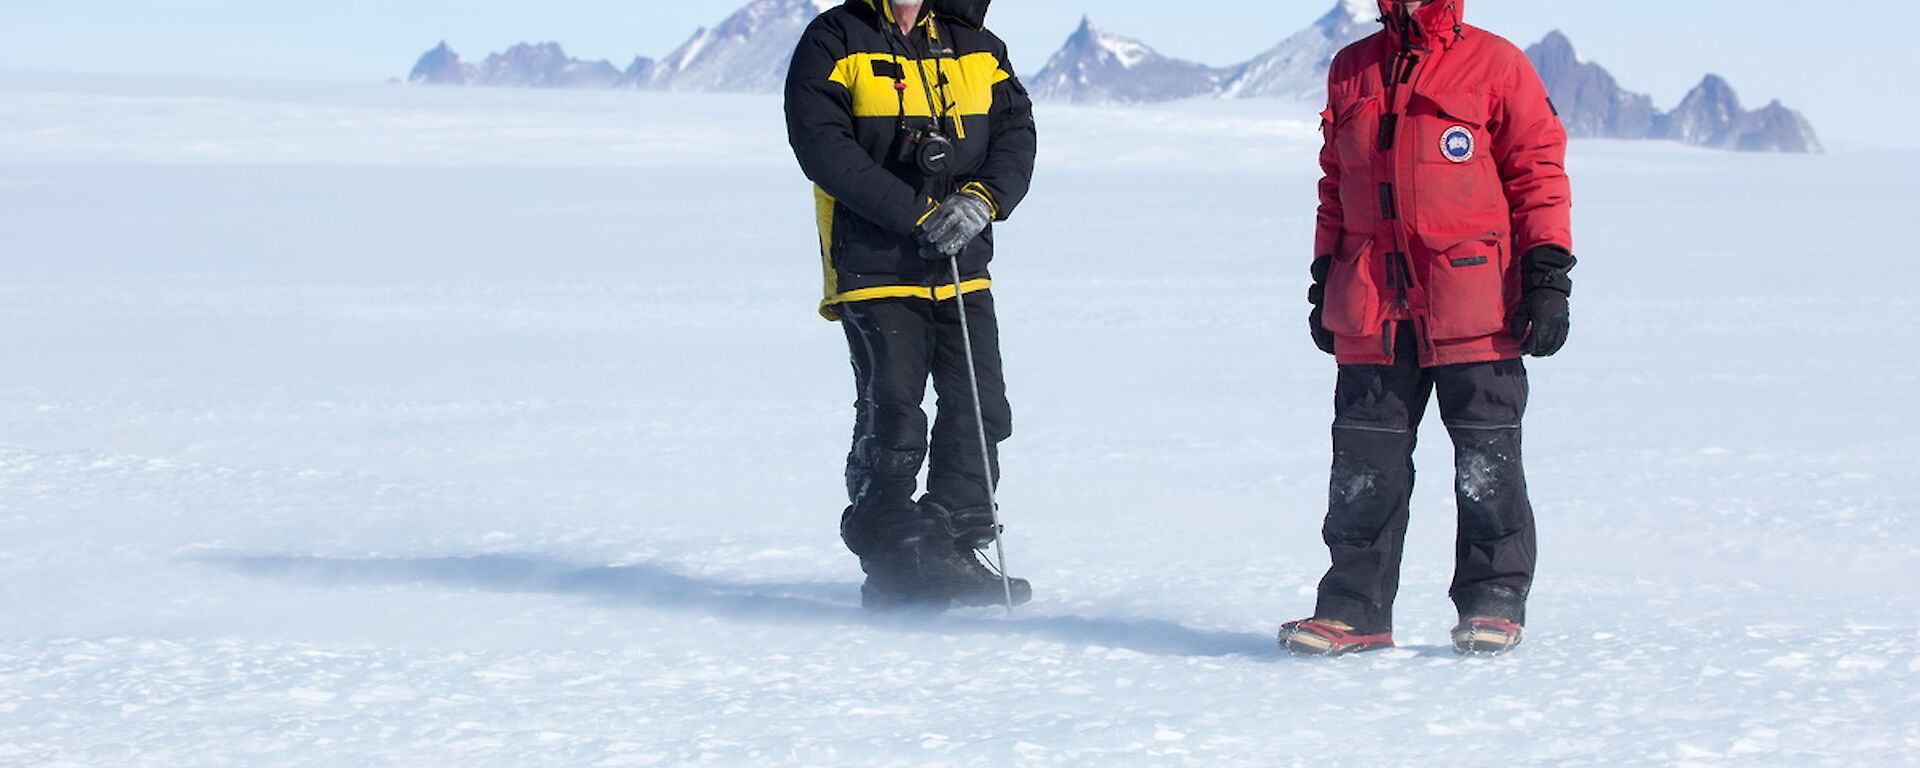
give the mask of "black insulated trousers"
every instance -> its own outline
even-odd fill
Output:
[[[1420,368],[1411,327],[1403,324],[1393,365],[1342,365],[1338,369],[1329,504],[1322,535],[1332,554],[1332,565],[1320,584],[1315,617],[1341,620],[1368,634],[1391,631],[1415,472],[1412,459],[1419,425],[1430,398],[1437,392],[1442,417],[1455,448],[1455,492],[1458,518],[1454,578],[1449,592],[1461,616],[1491,615],[1522,623],[1536,563],[1535,527],[1522,466],[1520,426],[1529,390],[1524,366],[1520,359]]]
[[[928,465],[927,496],[949,511],[986,507],[989,498],[972,401],[957,302],[907,298],[846,303],[837,307],[848,342],[857,391],[853,440],[845,468],[850,505],[842,519],[842,536],[855,554],[870,554],[895,544],[893,531],[910,530],[921,515],[914,498],[923,461]],[[1011,410],[1006,395],[992,292],[979,290],[964,297],[981,397],[981,406],[996,483],[998,478],[997,445],[1011,435]],[[929,377],[936,393],[936,415],[930,430],[922,402]]]

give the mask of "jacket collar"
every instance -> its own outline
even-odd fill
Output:
[[[938,14],[953,18],[977,30],[984,28],[984,20],[991,0],[925,0],[919,23],[924,23]],[[876,13],[886,22],[890,24],[897,23],[888,0],[846,0],[853,5],[863,5]]]
[[[892,11],[891,3],[887,0],[847,0],[849,5],[863,5],[878,15],[886,24],[897,24],[897,20]],[[933,2],[924,2],[921,14],[915,25],[924,24],[931,15]]]
[[[976,30],[982,30],[991,0],[929,0],[930,4],[947,16],[955,19]]]
[[[1437,45],[1450,46],[1465,36],[1464,13],[1464,0],[1431,0],[1424,6],[1412,13],[1411,24],[1403,24],[1398,18],[1398,0],[1377,0],[1389,40],[1396,49],[1404,49],[1410,45],[1431,48]]]

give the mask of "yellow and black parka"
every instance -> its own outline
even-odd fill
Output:
[[[948,193],[963,192],[981,197],[998,220],[1005,220],[1028,192],[1037,148],[1031,101],[1015,75],[1003,42],[980,23],[983,12],[969,18],[941,12],[942,3],[930,2],[910,34],[902,34],[887,0],[851,0],[818,16],[804,32],[793,57],[784,93],[789,140],[805,175],[813,182],[826,287],[820,314],[834,321],[839,303],[889,298],[949,299],[955,291],[947,261],[921,259],[913,233]],[[947,177],[928,177],[903,149],[911,131],[936,123],[954,147]],[[969,292],[989,287],[993,240],[991,227],[961,252],[962,290]]]

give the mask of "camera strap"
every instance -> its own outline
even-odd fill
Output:
[[[946,77],[937,57],[934,61],[935,76],[939,78],[939,83],[930,83],[924,59],[915,52],[912,40],[895,25],[885,23],[885,32],[890,54],[896,59],[895,86],[898,103],[898,127],[902,138],[919,152],[923,141],[937,140],[951,150],[951,142],[944,137],[945,124],[951,117],[951,105],[945,98],[948,92]],[[916,69],[929,112],[930,128],[915,131],[909,124],[906,103],[908,86],[905,80],[906,65],[909,61]],[[922,192],[940,200],[952,192],[953,181],[950,173],[929,173],[925,180],[928,188]],[[927,28],[926,38],[930,47],[939,40],[935,16],[929,15],[920,20]],[[904,54],[899,49],[899,45],[907,48]]]
[[[905,68],[909,61],[914,66],[921,82],[923,94],[936,129],[944,131],[951,116],[951,103],[947,100],[948,82],[938,59],[934,59],[934,76],[938,78],[938,84],[929,82],[924,59],[915,54],[911,41],[892,24],[886,24],[886,36],[890,52],[898,66],[895,88],[898,99],[899,124],[903,134],[910,132],[907,124]],[[935,18],[928,16],[922,21],[927,26],[929,43],[939,41]],[[906,48],[905,54],[899,50],[900,45]],[[935,93],[936,86],[939,90],[939,98]]]

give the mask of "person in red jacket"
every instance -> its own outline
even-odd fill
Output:
[[[1520,640],[1536,559],[1534,522],[1521,463],[1521,422],[1529,389],[1522,354],[1544,357],[1559,351],[1568,333],[1571,284],[1570,185],[1563,167],[1567,137],[1537,72],[1514,44],[1463,22],[1464,0],[1378,0],[1386,29],[1339,52],[1329,74],[1309,321],[1315,343],[1338,362],[1329,507],[1322,533],[1333,563],[1320,584],[1314,617],[1283,625],[1280,643],[1297,654],[1330,655],[1392,647],[1392,616],[1412,489],[1414,440],[1429,399],[1437,394],[1441,416],[1454,445],[1458,531],[1451,596],[1461,617],[1452,639],[1461,653],[1492,654],[1510,650]]]

